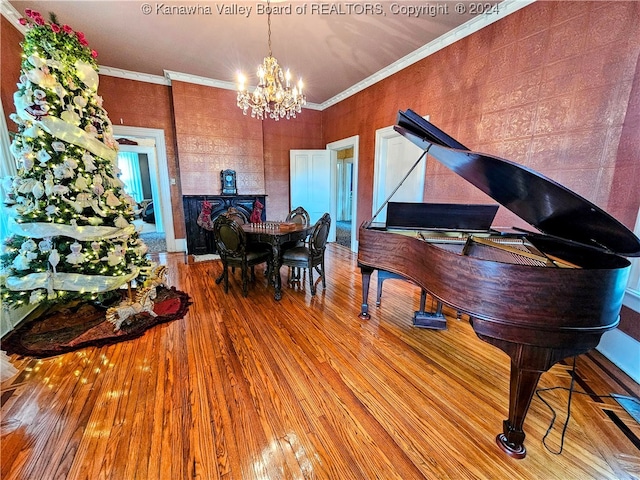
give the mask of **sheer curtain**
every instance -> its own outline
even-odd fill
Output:
[[[4,108],[0,98],[0,160],[0,179],[4,179],[9,176],[15,176],[17,172],[16,162],[13,156],[10,152],[10,141],[6,119],[4,112]],[[4,206],[4,200],[6,193],[0,181],[0,207],[2,210],[2,215],[0,215],[0,241],[3,241],[8,235],[8,231],[7,224],[8,216]]]
[[[139,204],[144,199],[143,190],[140,167],[138,154],[134,152],[118,152],[118,166],[121,171],[120,179],[124,184],[125,191]]]

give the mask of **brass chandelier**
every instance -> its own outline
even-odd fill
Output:
[[[271,41],[271,25],[269,0],[267,0],[268,34],[268,44],[269,54],[257,68],[258,85],[251,94],[245,86],[246,78],[243,74],[238,74],[237,106],[242,109],[245,116],[251,108],[251,116],[262,120],[266,117],[276,120],[283,118],[295,118],[297,113],[301,112],[302,106],[306,104],[306,99],[302,91],[302,79],[291,89],[291,75],[289,69],[285,74],[272,54]]]

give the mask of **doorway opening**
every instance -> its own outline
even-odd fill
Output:
[[[123,150],[122,143],[118,153],[117,164],[120,171],[119,178],[124,184],[124,189],[133,199],[136,203],[134,224],[138,233],[143,234],[155,233],[159,231],[156,227],[155,214],[153,210],[153,196],[151,184],[151,178],[149,166],[149,154]],[[161,227],[159,233],[163,233]]]
[[[347,147],[336,152],[337,158],[336,166],[337,172],[337,200],[336,223],[336,243],[351,248],[352,214],[353,186],[353,147]]]
[[[336,242],[346,246],[353,251],[357,251],[357,243],[356,239],[357,229],[355,224],[357,220],[357,189],[358,167],[359,137],[358,135],[327,144],[327,149],[331,152],[332,164],[335,165],[336,185],[334,194],[336,210]]]
[[[159,129],[119,126],[114,125],[114,134],[119,143],[119,151],[137,154],[139,160],[146,156],[149,179],[147,192],[141,185],[142,192],[145,216],[149,222],[143,222],[154,226],[155,232],[146,232],[147,238],[142,237],[146,244],[150,247],[150,251],[160,249],[170,252],[177,251],[173,222],[173,212],[171,207],[170,186],[166,148],[163,131]],[[155,235],[162,240],[152,244],[156,239],[148,236]],[[140,173],[144,170],[140,163]]]

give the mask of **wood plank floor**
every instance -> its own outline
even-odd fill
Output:
[[[260,269],[246,299],[242,297],[237,272],[227,295],[213,280],[222,271],[218,261],[185,264],[183,254],[161,255],[161,261],[169,266],[169,283],[190,295],[193,302],[186,318],[153,328],[139,339],[99,348],[91,348],[42,360],[11,356],[20,373],[2,385],[1,479],[340,479],[620,479],[640,477],[640,426],[611,398],[598,398],[612,393],[639,396],[638,386],[595,351],[577,358],[576,389],[591,395],[574,394],[563,453],[556,455],[541,443],[553,415],[540,399],[535,396],[525,423],[527,458],[514,461],[499,450],[494,441],[508,412],[509,360],[501,351],[479,340],[464,317],[459,321],[449,312],[446,332],[412,328],[411,315],[418,305],[419,291],[408,283],[397,280],[385,281],[381,308],[372,307],[372,320],[359,320],[361,279],[354,254],[344,247],[330,243],[327,254],[328,288],[312,297],[307,286],[284,287],[282,301],[275,302]],[[560,388],[540,393],[559,415],[546,443],[552,451],[559,448],[568,392]],[[539,388],[570,387],[571,359],[542,375]]]

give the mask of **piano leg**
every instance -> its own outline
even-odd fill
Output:
[[[371,275],[374,269],[370,267],[361,267],[362,281],[362,302],[361,311],[358,318],[366,320],[370,319],[370,315],[368,312],[368,295],[370,283]]]
[[[376,301],[376,307],[379,307],[381,305],[381,301],[382,289],[384,280],[391,279],[399,279],[407,281],[408,280],[400,275],[383,270],[377,269],[377,275],[378,283]]]
[[[524,444],[525,434],[523,429],[524,421],[541,375],[562,359],[581,352],[515,343],[489,336],[482,326],[490,326],[475,318],[471,318],[471,323],[479,338],[499,348],[510,356],[511,362],[509,404],[509,418],[503,421],[503,432],[497,435],[496,440],[497,445],[508,455],[517,459],[523,459],[526,455]]]
[[[496,442],[501,449],[510,456],[517,459],[523,459],[526,455],[526,450],[523,444],[524,443],[525,435],[523,428],[524,421],[540,377],[543,371],[530,370],[525,367],[518,365],[512,360],[511,364],[510,385],[509,419],[503,421],[503,433],[498,434],[496,438]]]

